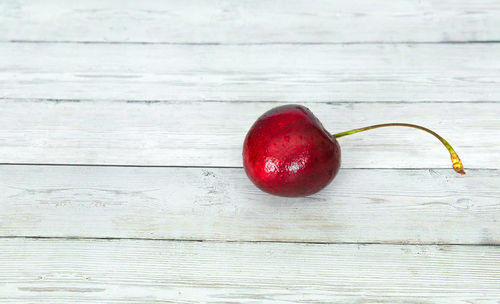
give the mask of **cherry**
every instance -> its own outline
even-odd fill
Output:
[[[417,128],[432,134],[442,142],[448,150],[450,154],[454,170],[461,174],[465,174],[462,164],[457,154],[448,142],[436,133],[426,128],[417,125],[402,123],[392,123],[375,125],[334,134],[330,134],[308,108],[300,105],[286,105],[271,109],[258,118],[246,135],[243,147],[243,163],[247,175],[258,188],[273,195],[293,197],[310,195],[319,191],[329,184],[335,177],[339,169],[341,161],[341,150],[337,138],[376,128],[391,126],[399,126]]]

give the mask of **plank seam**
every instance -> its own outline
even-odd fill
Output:
[[[136,165],[114,164],[78,164],[56,163],[0,163],[0,166],[51,166],[58,167],[56,166],[65,167],[121,167],[126,168],[130,167],[135,168],[177,168],[210,169],[243,169],[243,166],[205,166],[173,165]],[[342,167],[342,169],[355,170],[383,170],[406,171],[417,171],[440,170],[453,170],[448,167],[430,167],[424,168],[420,167],[416,168],[404,167],[400,168],[390,167],[369,167],[365,168],[351,167]],[[499,168],[468,168],[467,166],[466,171],[499,171]]]
[[[0,43],[21,43],[32,44],[36,43],[53,44],[114,44],[137,45],[182,45],[205,46],[223,46],[227,45],[234,46],[248,46],[271,45],[379,45],[424,44],[496,44],[500,43],[500,40],[462,40],[439,41],[362,41],[340,42],[331,41],[319,42],[295,41],[256,42],[236,42],[232,43],[220,42],[187,42],[151,41],[110,41],[88,40],[73,41],[69,40],[21,40],[13,39],[11,40],[1,40]]]
[[[182,104],[189,103],[236,103],[240,104],[253,103],[312,103],[306,100],[302,101],[274,100],[215,100],[211,99],[201,100],[191,100],[187,101],[183,100],[166,100],[156,99],[152,100],[130,99],[91,99],[51,98],[34,98],[12,97],[0,97],[0,102],[10,101],[25,102],[42,102],[65,103],[93,102],[140,103],[152,104],[161,103],[178,103]],[[429,100],[398,100],[386,101],[377,101],[376,104],[457,104],[498,104],[500,101],[489,101],[485,100],[467,101],[454,100],[446,101],[439,100],[435,101]],[[333,101],[324,100],[326,101],[315,101],[314,104],[324,104],[328,105],[345,104],[373,104],[376,102],[370,101],[337,100]]]
[[[450,243],[428,242],[423,242],[419,243],[415,242],[349,242],[305,241],[268,240],[227,240],[205,239],[187,239],[165,238],[152,238],[130,237],[96,237],[74,236],[68,236],[64,237],[56,236],[0,236],[0,239],[24,239],[57,240],[84,240],[107,241],[119,241],[123,240],[144,241],[180,242],[231,243],[265,243],[300,244],[323,245],[369,245],[392,246],[459,246],[482,247],[500,247],[500,244],[492,243]]]

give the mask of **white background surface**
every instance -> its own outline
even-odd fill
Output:
[[[500,303],[500,149],[500,4],[496,1],[176,1],[14,1],[0,1],[0,303],[499,303]],[[273,106],[296,102],[308,106],[332,133],[377,123],[404,122],[420,124],[435,130],[452,143],[466,165],[467,176],[454,174],[446,150],[431,135],[405,128],[382,129],[340,139],[343,156],[342,170],[330,186],[311,197],[294,199],[273,197],[254,188],[241,167],[241,147],[246,132],[257,117]]]

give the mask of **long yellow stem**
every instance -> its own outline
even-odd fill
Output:
[[[422,130],[431,134],[440,140],[449,152],[451,157],[453,168],[456,172],[461,174],[465,174],[464,168],[462,163],[458,155],[449,143],[443,138],[439,135],[433,131],[424,127],[418,125],[403,123],[389,123],[385,124],[379,124],[351,130],[334,134],[333,135],[336,139],[344,136],[353,134],[376,128],[394,126],[410,127]]]

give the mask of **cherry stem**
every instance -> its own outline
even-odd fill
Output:
[[[458,155],[449,143],[443,138],[439,135],[433,131],[424,127],[418,125],[403,123],[388,123],[384,124],[379,124],[351,130],[334,134],[333,135],[336,139],[344,136],[353,134],[361,132],[372,129],[383,127],[396,126],[409,127],[419,129],[431,134],[440,140],[449,152],[451,157],[453,168],[456,172],[463,175],[465,173],[463,165]]]

